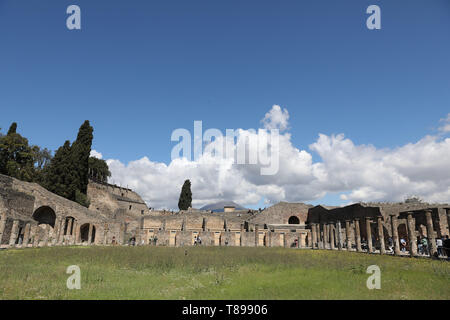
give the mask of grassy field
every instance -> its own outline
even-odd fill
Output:
[[[36,249],[31,248],[0,251],[0,299],[231,299],[450,299],[450,263],[425,259],[415,259],[332,251],[318,251],[275,248],[211,247],[175,248],[159,247],[48,247]],[[365,281],[370,275],[366,273],[367,266],[376,264],[381,268],[381,290],[368,290]],[[81,270],[81,290],[68,290],[66,286],[68,265],[78,265]]]

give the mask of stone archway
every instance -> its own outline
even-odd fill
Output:
[[[96,230],[95,226],[88,223],[86,223],[80,226],[80,240],[81,242],[94,243]],[[92,226],[92,230],[91,228]]]
[[[47,206],[41,206],[40,208],[36,209],[32,216],[33,219],[38,222],[38,225],[45,224],[49,224],[53,229],[55,225],[56,215],[54,211],[51,207]]]
[[[289,216],[288,223],[289,224],[300,224],[300,221],[298,217],[296,216],[291,216],[290,218]]]
[[[71,216],[69,216],[65,218],[64,229],[63,235],[70,235],[74,234],[74,229],[73,231],[74,226],[75,218]]]

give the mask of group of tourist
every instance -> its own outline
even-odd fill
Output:
[[[152,236],[151,236],[149,240],[149,244],[152,245],[156,245],[157,243],[158,238],[157,237],[156,235]]]
[[[450,257],[450,240],[448,235],[446,235],[436,239],[437,256],[445,257]],[[424,236],[420,236],[417,241],[417,248],[418,254],[423,255],[430,255],[430,246],[429,239]],[[399,239],[400,245],[400,251],[406,253],[409,249],[409,244],[407,240],[402,237]],[[395,252],[394,251],[394,245],[392,237],[388,237],[388,248],[391,253]]]
[[[194,239],[194,245],[201,245],[202,241],[200,236],[195,236]]]

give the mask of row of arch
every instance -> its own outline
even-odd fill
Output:
[[[56,221],[56,214],[52,208],[48,206],[43,206],[37,209],[36,209],[32,216],[33,220],[37,221],[38,225],[50,225],[54,230]],[[89,240],[89,232],[91,227],[91,223],[83,223],[79,228],[79,239],[82,243],[87,242],[94,243],[96,234],[96,229],[94,225],[92,225],[91,237]],[[60,233],[64,236],[76,236],[75,223],[76,219],[70,215],[64,219],[64,223],[60,226],[65,229]]]

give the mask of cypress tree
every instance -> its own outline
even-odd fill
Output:
[[[8,131],[7,135],[14,134],[16,133],[17,127],[17,123],[15,122],[13,122],[10,127]]]
[[[178,204],[179,210],[186,210],[191,207],[192,203],[192,199],[191,184],[190,180],[185,180],[185,181],[182,187],[180,195]]]
[[[81,193],[86,195],[87,191],[89,168],[89,160],[91,149],[93,137],[93,129],[88,120],[86,120],[82,125],[79,130],[77,138],[71,147],[72,159],[74,182],[78,191]]]
[[[48,190],[59,195],[68,199],[74,198],[75,188],[73,184],[71,170],[70,158],[71,150],[70,141],[67,140],[56,152],[48,167],[45,172],[45,183],[44,187]]]

